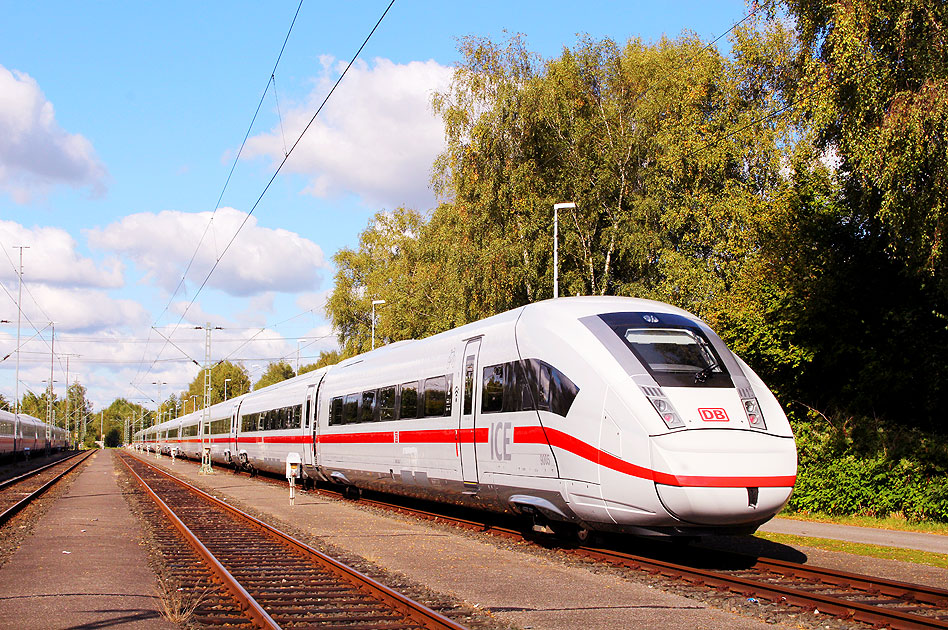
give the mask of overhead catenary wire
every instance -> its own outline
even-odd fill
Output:
[[[223,258],[255,211],[288,160],[329,100],[382,22],[396,1],[391,0],[360,46],[299,135],[271,177],[223,250],[217,257],[214,263],[195,293],[192,299],[184,310],[175,326],[175,331],[196,301]]]
[[[182,321],[213,274],[222,259],[253,214],[290,157],[331,97],[382,22],[389,11],[394,4],[395,0],[391,0],[382,14],[325,97],[276,169],[253,205],[205,277],[188,306],[184,311],[179,322]]]
[[[54,354],[52,345],[41,335],[42,331],[49,327],[53,321],[46,311],[33,295],[28,284],[20,277],[19,281],[40,312],[46,318],[47,324],[40,329],[30,318],[16,298],[13,297],[1,282],[0,286],[17,307],[30,326],[36,333],[30,340],[39,335],[46,346],[59,362],[61,371],[65,369],[60,356]],[[15,273],[20,276],[20,271],[18,267],[9,254],[5,245],[0,242],[0,248],[10,263]],[[19,351],[27,342],[22,342],[19,347],[15,351]]]
[[[230,182],[261,108],[265,100],[268,91],[281,60],[303,4],[303,0],[300,0],[294,15],[263,92],[237,152],[213,210],[210,218],[178,283],[164,308],[155,320],[153,326],[157,324],[172,305],[176,296],[181,289],[204,241]],[[144,364],[144,354],[140,363]],[[140,368],[135,379],[140,375]],[[183,317],[177,321],[179,325]],[[157,353],[159,357],[163,349]]]

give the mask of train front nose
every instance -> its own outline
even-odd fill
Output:
[[[656,492],[662,504],[669,513],[684,522],[699,525],[718,525],[762,522],[776,515],[789,499],[796,476],[796,452],[793,440],[756,431],[704,429],[672,433],[651,438],[651,456]]]

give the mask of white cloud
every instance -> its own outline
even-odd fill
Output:
[[[312,177],[305,192],[321,197],[356,194],[369,204],[390,207],[401,205],[423,209],[430,207],[434,199],[428,185],[433,160],[444,147],[443,126],[432,110],[430,103],[433,92],[447,89],[454,71],[433,61],[399,64],[378,57],[371,68],[362,61],[353,66],[313,125],[307,132],[284,169]],[[338,74],[331,75],[331,59],[321,58],[324,72],[305,104],[292,108],[284,114],[285,141],[279,124],[267,133],[252,137],[245,148],[245,156],[269,156],[275,163],[284,160],[284,146],[290,147],[324,98]],[[339,64],[335,64],[335,73],[340,71]]]
[[[24,252],[24,281],[28,283],[36,282],[59,286],[98,288],[117,288],[124,285],[122,265],[116,258],[110,258],[101,266],[91,259],[80,256],[76,250],[76,242],[67,231],[54,227],[35,227],[30,229],[11,221],[0,220],[0,244],[8,249],[4,254],[0,254],[0,281],[9,282],[16,280],[19,263],[19,250],[12,249],[16,246],[29,246]]]
[[[35,325],[42,328],[50,318],[55,324],[57,333],[67,331],[99,331],[105,329],[136,327],[148,327],[148,314],[143,307],[133,300],[112,298],[104,291],[85,288],[59,288],[41,284],[34,284],[23,295],[23,310],[24,316],[22,323],[25,329],[29,320]],[[16,304],[6,304],[0,311],[2,319],[16,320]]]
[[[276,295],[272,292],[268,292],[263,294],[255,296],[247,300],[246,307],[235,314],[235,320],[246,326],[265,326],[270,315],[274,313]]]
[[[314,315],[321,319],[326,315],[325,308],[332,291],[330,288],[326,290],[312,293],[305,293],[298,296],[295,303],[301,311],[312,311]]]
[[[35,80],[27,74],[0,66],[0,190],[7,192],[18,203],[26,203],[35,196],[45,194],[54,184],[67,184],[77,188],[89,186],[96,195],[104,193],[105,167],[100,163],[90,142],[83,135],[66,133],[56,122],[53,105],[48,101]]]
[[[147,274],[146,279],[160,286],[170,293],[177,287],[201,234],[205,236],[187,276],[187,291],[195,291],[217,261],[217,266],[206,285],[236,296],[252,296],[269,291],[292,292],[313,290],[321,284],[320,270],[326,268],[322,250],[317,244],[291,231],[260,227],[255,218],[232,208],[221,208],[212,216],[211,212],[189,213],[174,211],[132,214],[104,228],[87,231],[90,246],[114,252],[130,259]],[[222,257],[225,247],[246,219],[245,224],[231,246]]]

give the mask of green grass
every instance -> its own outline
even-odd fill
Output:
[[[883,518],[864,516],[833,516],[819,513],[783,512],[778,517],[796,520],[868,527],[893,530],[936,534],[948,536],[948,523],[927,521],[919,522],[912,522],[898,516],[891,516]]]
[[[948,555],[923,551],[888,547],[821,538],[763,532],[757,532],[754,536],[773,542],[795,546],[807,546],[830,551],[848,553],[876,558],[895,560],[920,564],[948,569]]]

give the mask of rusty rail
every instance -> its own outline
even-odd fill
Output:
[[[381,628],[392,627],[423,628],[429,630],[463,630],[460,625],[261,521],[194,487],[182,480],[137,458],[131,458],[139,465],[147,467],[150,474],[158,475],[198,498],[208,509],[223,513],[278,543],[283,551],[268,557],[280,556],[289,559],[304,557],[323,571],[333,575],[335,581],[345,583],[347,587],[325,586],[315,583],[325,580],[309,578],[289,582],[295,589],[293,601],[304,602],[321,598],[332,600],[333,622],[345,621],[348,627]],[[244,560],[215,560],[207,562],[220,569],[232,592],[249,608],[259,606],[266,618],[255,619],[255,625],[267,628],[276,627],[281,618],[291,614],[296,623],[296,616],[306,616],[306,604],[292,604],[292,613],[286,613],[287,599],[283,594],[288,581],[285,576],[298,574],[299,569],[260,565],[256,567],[254,581],[263,581],[271,572],[284,579],[276,579],[273,586],[262,585],[242,586],[232,572],[235,565],[246,565]],[[179,529],[205,558],[214,558],[214,552],[197,540],[198,535],[190,529],[152,489],[148,488],[149,493]],[[331,594],[317,596],[304,593],[310,584],[314,588],[328,588]],[[246,534],[242,534],[241,546],[249,548],[258,544]],[[123,456],[124,462],[145,487],[149,484],[132,468],[132,464]],[[391,612],[377,613],[372,610],[378,605]],[[356,625],[360,618],[365,618],[362,626]],[[232,569],[224,568],[231,563]]]

